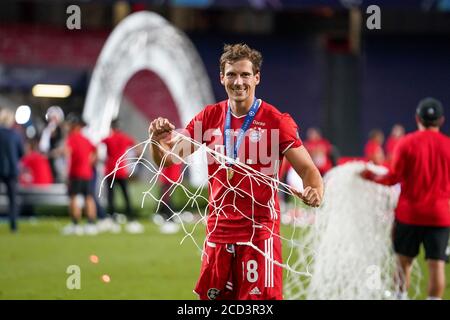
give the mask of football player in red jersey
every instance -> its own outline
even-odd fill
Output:
[[[369,134],[369,139],[366,144],[364,149],[364,153],[366,160],[372,162],[377,165],[385,165],[385,156],[384,151],[382,145],[384,140],[384,136],[383,132],[379,129],[372,129]]]
[[[48,158],[44,155],[38,151],[37,141],[33,140],[29,140],[25,145],[25,155],[20,161],[21,168],[21,172],[19,178],[19,182],[23,185],[45,185],[53,183],[53,178],[51,169]]]
[[[69,114],[67,121],[70,125],[70,131],[65,144],[65,151],[68,163],[68,192],[70,199],[69,208],[72,220],[72,224],[67,226],[63,229],[63,234],[75,234],[80,235],[84,233],[91,235],[97,234],[96,219],[96,209],[94,197],[94,191],[90,183],[93,173],[92,167],[96,159],[96,147],[82,134],[81,130],[85,124],[79,115],[73,114]],[[82,209],[77,200],[77,195],[82,195],[85,201],[86,215],[89,222],[84,229],[79,225],[82,215]]]
[[[102,143],[106,146],[107,156],[105,163],[105,176],[109,176],[113,171],[115,175],[107,177],[107,182],[110,187],[111,183],[112,187],[108,188],[108,213],[113,217],[115,213],[115,190],[117,185],[120,186],[125,201],[126,215],[128,219],[128,223],[125,229],[130,233],[140,233],[144,232],[144,228],[142,224],[138,222],[136,214],[133,209],[129,195],[128,183],[127,180],[129,173],[125,163],[120,164],[121,167],[115,171],[117,162],[124,153],[131,147],[135,145],[135,140],[129,135],[120,129],[120,123],[118,119],[114,119],[111,124],[111,130],[110,135],[102,140]],[[120,227],[117,223],[115,227]]]
[[[386,185],[401,184],[401,193],[395,213],[395,221],[393,231],[394,249],[397,255],[402,274],[400,298],[406,298],[413,260],[418,255],[420,246],[424,245],[429,271],[428,297],[433,300],[442,298],[445,288],[445,262],[448,258],[446,251],[449,236],[450,224],[450,139],[439,131],[444,121],[443,105],[434,98],[426,98],[420,102],[416,112],[416,121],[418,130],[403,137],[395,148],[389,174],[382,176],[378,176],[367,170],[361,173],[364,178]]]
[[[209,208],[207,227],[207,235],[200,276],[194,291],[203,299],[253,299],[257,300],[282,299],[282,268],[273,262],[281,262],[281,241],[279,236],[280,212],[277,193],[273,185],[255,182],[254,178],[232,163],[221,164],[210,158],[208,162]],[[223,150],[227,156],[251,167],[255,170],[269,176],[275,176],[284,157],[288,160],[303,180],[305,190],[294,192],[307,204],[314,207],[320,206],[323,195],[323,182],[320,174],[303,145],[298,133],[298,127],[289,114],[283,113],[268,103],[255,97],[255,88],[259,84],[262,55],[245,44],[225,45],[220,61],[220,80],[228,95],[228,100],[206,106],[186,127],[187,134],[199,143],[206,143],[208,147],[214,150]],[[153,144],[153,157],[156,163],[161,164],[163,157],[178,142],[178,156],[185,157],[196,149],[191,142],[171,134],[175,127],[167,119],[159,118],[150,123],[149,134],[152,140],[159,144]],[[177,161],[175,156],[168,157],[163,165],[168,166]],[[230,193],[230,187],[240,191]],[[250,243],[258,249],[253,248]]]
[[[392,128],[389,136],[386,142],[385,147],[386,160],[389,165],[392,160],[392,158],[394,150],[398,143],[405,134],[405,130],[403,126],[400,124],[395,124]]]
[[[307,139],[304,143],[305,147],[308,151],[312,158],[316,166],[319,170],[322,175],[325,175],[333,166],[331,156],[333,147],[329,141],[323,137],[319,129],[312,127],[307,130]]]

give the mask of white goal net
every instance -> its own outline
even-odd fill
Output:
[[[394,299],[399,291],[397,278],[404,275],[398,274],[395,257],[392,247],[391,234],[395,208],[400,191],[398,186],[388,187],[376,184],[363,179],[358,175],[367,165],[362,162],[352,162],[333,168],[325,177],[325,195],[323,204],[316,215],[314,224],[307,227],[298,241],[297,252],[298,257],[313,255],[309,264],[311,276],[307,281],[293,274],[288,277],[285,286],[286,297],[290,299],[362,299],[367,300]],[[419,266],[416,262],[413,266],[410,297],[418,297],[421,274]],[[299,258],[298,263],[302,264],[305,258]],[[304,250],[306,243],[308,250]]]
[[[290,186],[280,182],[276,176],[267,176],[242,163],[235,163],[233,168],[245,178],[247,183],[258,185],[264,184],[271,187],[271,195],[262,204],[258,197],[240,188],[238,182],[231,186],[228,181],[223,181],[223,186],[236,197],[247,197],[252,206],[257,205],[269,209],[274,223],[279,219],[288,224],[282,227],[281,236],[274,232],[272,236],[280,236],[283,241],[283,251],[284,261],[272,261],[285,269],[284,298],[289,299],[393,299],[398,290],[395,278],[397,269],[391,243],[391,228],[393,220],[393,213],[399,193],[397,187],[386,187],[366,181],[359,177],[359,173],[365,168],[365,164],[355,162],[333,168],[325,177],[325,195],[323,204],[318,210],[299,205],[301,200],[294,197]],[[156,202],[158,207],[165,206],[171,213],[170,219],[179,223],[184,233],[181,243],[187,239],[192,240],[199,250],[203,252],[204,243],[197,243],[194,233],[198,227],[204,228],[210,207],[214,206],[214,211],[221,215],[220,204],[211,202],[201,191],[208,187],[211,179],[193,189],[187,186],[185,175],[187,169],[191,164],[189,157],[185,159],[177,158],[185,166],[177,182],[169,179],[172,185],[166,192],[171,196],[176,189],[181,189],[188,200],[183,207],[176,210],[163,200],[165,195],[156,196],[152,189],[157,188],[159,178],[164,174],[162,169],[169,155],[177,157],[175,152],[168,152],[159,167],[144,157],[153,141],[147,140],[129,150],[139,147],[143,150],[138,156],[128,157],[131,153],[127,152],[117,161],[116,169],[132,166],[131,175],[138,163],[151,173],[147,191],[143,193],[142,204],[149,198]],[[224,160],[233,161],[220,153],[202,146],[196,141],[183,136],[199,147],[221,164],[218,170],[226,169]],[[286,210],[277,213],[274,199],[278,194],[285,195],[295,200],[293,206],[282,206]],[[199,219],[188,225],[179,217],[186,209],[198,213]],[[420,273],[418,266],[414,264],[411,297],[417,296]],[[254,224],[258,224],[254,217],[246,215],[246,219],[252,219]],[[255,248],[251,237],[246,244]],[[208,229],[205,240],[215,230]],[[115,171],[109,175],[114,178]],[[241,208],[235,208],[238,213]]]

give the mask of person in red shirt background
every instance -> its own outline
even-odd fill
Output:
[[[449,237],[450,223],[450,138],[440,132],[440,128],[444,121],[443,105],[434,98],[425,98],[419,103],[416,113],[417,132],[406,135],[395,148],[391,167],[387,175],[378,176],[367,170],[362,172],[362,177],[384,185],[401,184],[401,191],[397,207],[395,211],[395,221],[393,229],[393,239],[394,249],[397,255],[400,269],[405,278],[400,278],[400,298],[406,298],[413,260],[418,254],[421,243],[425,248],[425,256],[428,264],[429,274],[429,280],[428,293],[429,299],[441,299],[445,289],[445,262],[449,260],[446,251]]]
[[[304,142],[305,147],[309,153],[314,163],[319,170],[322,176],[334,166],[331,159],[332,147],[331,143],[327,139],[323,138],[321,133],[319,129],[312,127],[307,130],[307,138]]]
[[[385,165],[385,156],[384,151],[382,146],[384,141],[384,135],[382,131],[378,129],[372,129],[369,134],[369,139],[365,146],[364,151],[365,160],[373,163],[377,165]]]
[[[121,162],[118,167],[124,167],[119,169],[112,175],[107,178],[108,187],[108,213],[114,217],[115,211],[115,189],[117,185],[121,188],[124,197],[126,209],[126,215],[129,222],[126,227],[126,230],[130,233],[142,233],[144,229],[143,225],[138,222],[130,201],[128,186],[128,180],[129,172],[125,162]],[[135,140],[119,128],[120,124],[118,119],[112,121],[110,135],[102,140],[102,143],[106,146],[107,152],[107,156],[105,164],[105,176],[110,174],[115,170],[117,161],[129,148],[135,145]],[[114,184],[111,186],[113,180],[114,178]]]
[[[25,145],[25,153],[24,157],[20,161],[21,172],[19,178],[20,184],[25,186],[32,185],[45,185],[53,183],[53,177],[52,172],[49,161],[46,156],[39,152],[37,147],[38,142],[34,140],[29,140]]]
[[[94,198],[94,193],[90,181],[93,175],[92,167],[96,160],[96,147],[82,134],[81,130],[85,124],[78,115],[70,114],[67,119],[69,126],[69,133],[65,145],[65,151],[69,169],[68,174],[68,192],[70,199],[70,203],[69,208],[72,220],[72,224],[63,229],[63,234],[75,234],[80,235],[84,234],[94,235],[98,233],[95,223],[96,219],[96,208]],[[85,206],[88,223],[83,230],[79,224],[82,214],[82,209],[77,199],[77,195],[83,195],[85,202]]]
[[[403,126],[399,124],[395,124],[391,129],[391,133],[386,142],[385,147],[386,161],[389,165],[392,160],[394,150],[400,140],[405,134],[405,130]]]
[[[170,219],[173,214],[169,209],[170,207],[172,210],[177,207],[173,200],[175,198],[171,194],[170,188],[173,187],[174,183],[178,181],[182,175],[182,171],[183,167],[182,164],[175,164],[163,168],[159,180],[161,188],[161,199],[163,203],[168,205],[161,204],[158,211],[154,217],[154,222],[160,226],[160,232],[166,234],[171,234],[175,233],[179,231],[180,227],[177,222]]]

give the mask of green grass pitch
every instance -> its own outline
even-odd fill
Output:
[[[159,233],[157,226],[150,222],[145,222],[146,233],[138,235],[131,235],[126,233],[114,234],[105,233],[97,236],[62,236],[59,231],[69,220],[61,218],[41,218],[36,220],[20,221],[20,233],[10,234],[6,223],[0,223],[0,299],[164,299],[176,300],[183,299],[196,299],[196,295],[191,292],[196,282],[200,266],[200,253],[190,238],[180,245],[183,235],[182,231],[172,236]],[[70,274],[65,272],[70,265],[80,266],[81,276],[81,289],[69,290],[65,285]],[[200,246],[204,235],[204,228],[201,224],[194,235]],[[96,265],[90,261],[90,255],[98,255],[99,261]],[[105,274],[109,275],[111,280],[108,284],[104,282],[100,278]],[[421,298],[425,297],[426,281],[422,280],[422,294]],[[450,300],[450,288],[447,284],[445,298]],[[422,257],[420,258],[425,280],[427,276]],[[450,267],[447,263],[446,274],[450,279]]]

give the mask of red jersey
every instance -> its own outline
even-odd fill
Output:
[[[390,136],[386,141],[385,150],[387,157],[392,157],[394,150],[398,143],[402,138],[403,137],[394,137]]]
[[[398,144],[395,150],[392,163],[392,167],[388,175],[379,182],[390,185],[401,182],[401,192],[396,211],[396,219],[403,223],[416,225],[445,227],[450,226],[450,138],[441,133],[428,130],[423,130],[406,135]]]
[[[309,153],[314,163],[319,170],[322,175],[332,168],[332,163],[330,158],[331,148],[331,144],[325,139],[321,139],[317,140],[308,140],[303,143],[305,147]]]
[[[208,241],[220,243],[231,243],[253,241],[269,238],[274,233],[279,234],[279,217],[280,213],[277,192],[274,186],[260,180],[255,179],[255,172],[250,175],[239,168],[233,166],[233,176],[228,179],[226,165],[208,154],[209,215],[207,227]],[[289,115],[281,113],[274,106],[262,101],[238,151],[238,160],[253,169],[266,175],[273,176],[277,174],[284,154],[288,149],[300,147],[302,143],[299,137],[297,125]],[[209,105],[192,120],[186,128],[191,137],[202,143],[206,143],[210,149],[224,153],[224,142],[223,135],[228,104],[227,100],[213,105]],[[236,143],[235,139],[244,122],[246,116],[238,117],[231,115],[232,142]]]
[[[26,174],[21,175],[21,183],[25,185],[29,184],[36,185],[40,185],[49,184],[53,183],[53,178],[50,166],[47,158],[43,155],[36,151],[32,151],[26,155],[21,159],[21,164]]]
[[[384,151],[381,144],[378,141],[374,140],[370,140],[366,143],[364,153],[365,151],[365,159],[366,161],[370,161],[377,165],[381,165],[386,167],[389,165],[386,162]]]
[[[105,165],[105,176],[115,170],[116,163],[121,156],[131,147],[135,144],[135,140],[123,132],[119,130],[114,130],[112,134],[106,138],[101,141],[106,145],[107,149],[107,157]],[[128,177],[128,172],[127,167],[123,167],[116,172],[116,178],[123,179]],[[126,165],[126,162],[122,162],[119,166],[121,167]]]
[[[83,136],[81,132],[77,131],[69,134],[67,138],[66,145],[70,149],[69,168],[69,179],[75,179],[90,180],[93,175],[93,165],[91,162],[91,157],[95,152],[95,147],[87,138]]]
[[[364,153],[367,160],[371,160],[375,157],[380,154],[384,154],[383,149],[379,142],[374,140],[369,140],[366,144],[365,146]]]
[[[160,181],[165,184],[171,184],[174,182],[180,181],[179,180],[182,174],[182,168],[183,168],[181,164],[173,164],[172,166],[166,167],[162,169],[162,174],[160,177]]]

